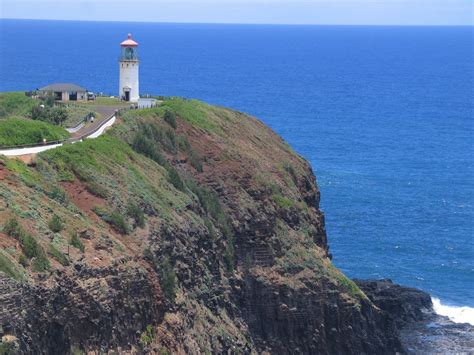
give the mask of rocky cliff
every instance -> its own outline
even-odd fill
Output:
[[[398,312],[397,305],[382,308],[367,285],[357,286],[331,264],[323,214],[319,207],[319,191],[310,165],[293,151],[282,139],[259,121],[242,113],[190,100],[168,99],[157,108],[127,111],[105,136],[42,153],[28,167],[19,161],[0,158],[0,282],[0,331],[3,336],[0,350],[7,352],[56,354],[118,351],[122,353],[300,353],[304,354],[395,353],[402,350],[399,335],[399,321],[390,312]],[[416,317],[417,309],[405,316]]]

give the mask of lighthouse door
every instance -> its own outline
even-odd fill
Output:
[[[125,101],[130,101],[130,91],[125,91]]]

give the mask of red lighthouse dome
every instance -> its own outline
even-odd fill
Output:
[[[132,36],[129,32],[127,40],[124,41],[120,44],[122,47],[127,46],[135,47],[139,44],[132,39]]]

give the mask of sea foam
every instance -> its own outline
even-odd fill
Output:
[[[456,323],[468,323],[474,326],[474,308],[466,306],[451,306],[445,305],[441,303],[440,299],[432,297],[433,308],[438,315],[445,316],[449,318],[452,321]]]

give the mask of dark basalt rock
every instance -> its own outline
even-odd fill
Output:
[[[374,280],[364,280],[354,279],[356,283],[361,289],[376,306],[387,313],[393,320],[399,329],[404,325],[411,322],[420,321],[427,318],[433,311],[433,307],[430,295],[418,289],[406,287],[393,283],[390,279]]]
[[[162,308],[160,294],[147,277],[138,270],[120,270],[115,268],[93,269],[83,268],[73,275],[55,275],[57,284],[53,287],[34,286],[11,279],[0,272],[0,284],[2,292],[0,298],[0,325],[5,333],[16,336],[20,354],[68,354],[72,344],[81,344],[81,347],[99,349],[103,351],[126,347],[136,342],[142,329],[160,319]]]
[[[385,313],[396,328],[398,337],[402,344],[403,352],[409,354],[431,354],[435,353],[450,354],[474,354],[474,325],[454,323],[446,317],[438,315],[434,310],[430,295],[418,289],[406,287],[395,284],[389,279],[381,280],[354,280],[374,304]]]

